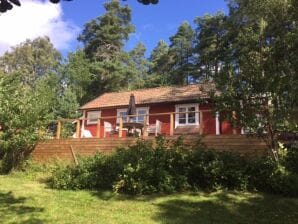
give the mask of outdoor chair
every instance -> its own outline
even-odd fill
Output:
[[[106,133],[110,133],[108,134],[111,135],[119,132],[119,127],[115,127],[115,129],[112,124],[109,122],[104,121],[104,137],[106,137]]]
[[[150,134],[154,134],[156,136],[160,135],[161,133],[162,122],[158,120],[157,119],[155,124],[149,124],[149,126],[147,128],[147,132],[150,136]]]
[[[81,138],[92,138],[93,136],[89,130],[82,130],[81,134]],[[72,136],[73,138],[77,138],[77,134],[75,132]]]

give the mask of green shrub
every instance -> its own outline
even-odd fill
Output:
[[[285,159],[285,165],[287,169],[288,170],[298,175],[298,141],[290,143],[287,149],[287,153]]]
[[[118,180],[114,185],[114,190],[118,192],[123,192],[131,194],[146,194],[160,192],[170,193],[173,192],[188,188],[188,185],[186,175],[183,164],[183,153],[180,145],[176,143],[170,148],[168,142],[161,138],[158,138],[156,142],[156,146],[152,148],[152,144],[144,141],[140,141],[128,150],[122,150],[121,153],[130,155],[128,158],[127,155],[123,156],[125,159],[123,172],[119,176]]]
[[[80,159],[78,166],[58,166],[53,173],[51,182],[53,187],[61,189],[85,189],[112,190],[117,192],[129,194],[138,194],[169,193],[191,189],[197,189],[214,190],[220,188],[224,188],[232,190],[256,190],[273,193],[294,196],[298,195],[298,175],[287,168],[282,161],[278,163],[269,157],[257,158],[247,158],[236,154],[225,152],[219,152],[204,150],[204,146],[200,142],[194,147],[190,148],[183,145],[182,139],[178,139],[175,143],[171,144],[163,138],[158,138],[154,144],[147,141],[139,140],[137,143],[126,148],[120,148],[110,155],[104,155],[99,153],[92,157]]]

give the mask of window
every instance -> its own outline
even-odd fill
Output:
[[[88,112],[87,113],[87,125],[92,124],[97,124],[98,117],[99,119],[101,115],[101,111],[90,111]]]
[[[118,117],[122,117],[123,121],[126,122],[127,122],[127,109],[117,109],[117,123],[120,123],[120,118]]]
[[[177,112],[176,116],[175,127],[179,126],[194,125],[199,125],[199,117],[198,108],[199,110],[198,104],[182,104],[180,105],[176,105],[176,112]]]
[[[148,113],[149,112],[149,108],[147,107],[144,107],[140,108],[136,108],[136,114],[137,112],[136,116],[137,115],[136,117],[132,117],[131,120],[132,122],[136,122],[143,123],[145,119],[145,117]],[[128,122],[127,113],[127,109],[118,109],[117,112],[117,117],[121,117],[122,117],[124,122]],[[119,118],[117,118],[117,123],[121,122],[120,121]]]

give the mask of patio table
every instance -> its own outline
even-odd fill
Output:
[[[144,123],[136,122],[124,122],[123,124],[123,128],[127,128],[129,132],[132,128],[134,130],[139,129],[141,132],[141,136],[143,133]]]

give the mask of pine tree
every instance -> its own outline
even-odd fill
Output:
[[[223,58],[225,58],[223,46],[224,41],[223,39],[226,33],[225,25],[226,16],[222,13],[218,13],[214,16],[208,15],[204,15],[206,16],[196,18],[195,22],[197,26],[196,31],[195,45],[194,50],[195,58],[195,62],[197,69],[196,75],[198,79],[203,80],[209,81],[213,79],[214,75],[218,75]]]
[[[131,89],[135,89],[144,87],[146,81],[148,76],[149,63],[145,56],[146,49],[143,43],[138,43],[129,53],[129,63],[134,74],[129,81],[129,88]]]
[[[169,47],[165,41],[161,40],[160,40],[155,48],[153,49],[149,58],[149,62],[150,62],[148,78],[146,82],[146,86],[149,87],[153,87],[166,85],[170,84],[169,81],[170,80],[169,75],[170,58],[169,53]]]
[[[170,64],[171,67],[169,72],[170,74],[171,83],[174,84],[183,85],[188,84],[191,77],[193,73],[193,53],[192,55],[193,50],[194,32],[192,28],[189,23],[183,22],[178,29],[177,33],[174,36],[170,37],[170,51],[169,53],[172,58]]]
[[[121,7],[119,0],[112,0],[105,4],[106,13],[98,18],[94,19],[86,24],[82,34],[77,38],[84,43],[84,49],[87,59],[91,61],[91,74],[94,74],[88,90],[88,95],[93,98],[106,91],[115,91],[129,87],[129,81],[134,74],[129,67],[127,62],[128,54],[123,49],[125,42],[129,39],[129,34],[133,32],[134,28],[131,22],[131,11],[128,6]]]
[[[91,60],[99,61],[110,60],[114,59],[123,49],[125,43],[128,39],[130,33],[134,32],[134,28],[131,22],[131,9],[127,6],[121,7],[119,0],[112,0],[104,5],[106,12],[105,14],[92,20],[86,24],[82,33],[77,40],[83,42],[86,55]]]

